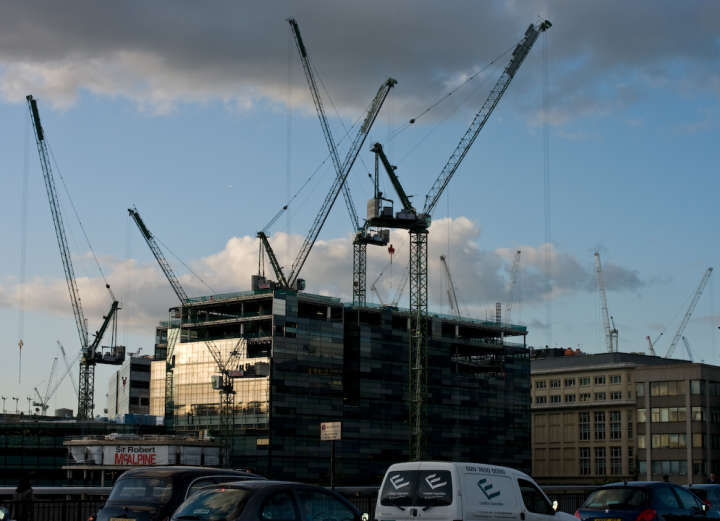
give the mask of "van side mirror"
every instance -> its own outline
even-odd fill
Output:
[[[369,513],[362,513],[361,520],[364,521],[369,521]]]
[[[557,511],[559,505],[557,500],[554,500],[552,504],[553,511]]]

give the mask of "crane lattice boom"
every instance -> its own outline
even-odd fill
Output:
[[[705,273],[695,293],[693,298],[681,323],[675,336],[672,341],[665,358],[670,358],[677,344],[681,337],[684,330],[707,283],[714,268],[708,268]]]
[[[519,270],[519,265],[521,252],[522,251],[518,250],[515,255],[511,272],[511,275],[508,287],[508,294],[506,303],[505,320],[507,322],[509,322],[513,303],[516,284]]]
[[[295,41],[298,49],[305,74],[318,115],[322,129],[336,172],[338,178],[342,177],[342,168],[335,143],[333,138],[319,91],[315,79],[311,62],[307,54],[307,50],[301,37],[298,25],[295,19],[291,18],[287,20],[290,23]],[[353,228],[356,231],[360,228],[359,221],[349,189],[348,184],[342,184],[342,191]]]
[[[441,254],[440,259],[442,263],[444,272],[450,306],[452,314],[459,318],[460,316],[460,311],[457,298],[455,286],[450,273],[445,256]]]
[[[488,119],[533,45],[540,33],[548,29],[552,24],[547,20],[537,26],[531,25],[527,30],[523,39],[513,52],[513,58],[498,81],[467,131],[460,141],[426,198],[423,214],[431,216],[441,195]]]
[[[390,90],[398,81],[390,78],[383,83],[370,106],[366,117],[360,129],[351,146],[345,161],[340,168],[342,175],[336,177],[332,186],[292,266],[291,272],[287,279],[289,287],[293,287],[306,260],[319,234],[340,191],[369,132]]]
[[[595,261],[598,285],[600,294],[601,304],[607,347],[608,352],[613,352],[617,351],[617,346],[613,339],[617,337],[617,330],[613,328],[611,330],[610,320],[607,303],[604,283],[600,258],[599,253],[595,253]]]

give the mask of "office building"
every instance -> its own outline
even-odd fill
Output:
[[[234,466],[253,469],[272,478],[317,482],[327,479],[330,461],[330,443],[320,441],[320,422],[342,421],[342,440],[336,443],[336,472],[338,483],[377,484],[391,463],[408,459],[409,434],[409,311],[372,305],[344,305],[339,299],[300,292],[260,290],[194,299],[157,328],[156,360],[152,365],[150,410],[154,414],[173,413],[175,433],[193,432],[217,434],[219,419],[219,394],[211,386],[211,376],[219,372],[206,344],[198,338],[211,338],[225,359],[237,349],[237,368],[244,372],[235,379],[235,421]],[[524,341],[527,329],[520,326],[430,313],[429,321],[428,375],[428,458],[491,463],[530,471],[530,359]],[[171,410],[165,411],[165,357],[174,340]]]

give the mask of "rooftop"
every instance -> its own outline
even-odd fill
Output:
[[[585,354],[538,359],[531,360],[531,373],[557,372],[566,371],[574,369],[591,369],[614,365],[637,366],[653,366],[686,364],[691,363],[686,360],[668,359],[656,356],[652,356],[633,353],[618,353]]]

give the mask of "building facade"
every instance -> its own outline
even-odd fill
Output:
[[[118,370],[111,375],[108,384],[108,392],[107,415],[113,421],[118,414],[150,414],[150,373],[153,356],[129,356]]]
[[[532,360],[532,440],[533,476],[542,484],[590,484],[608,477],[627,480],[636,479],[640,472],[639,453],[639,415],[636,392],[636,371],[640,369],[651,371],[658,369],[672,371],[688,362],[630,353],[607,353],[592,355],[575,353],[570,350],[571,354],[546,358],[536,357]]]
[[[235,379],[235,431],[234,466],[251,468],[270,478],[322,482],[329,471],[330,443],[320,441],[320,422],[342,421],[342,440],[336,443],[336,475],[340,484],[345,477],[355,484],[378,484],[389,464],[408,459],[409,436],[409,311],[372,305],[346,306],[339,299],[287,291],[256,290],[248,292],[195,299],[174,319],[157,327],[156,359],[152,369],[151,412],[173,412],[176,433],[217,431],[219,396],[209,382],[218,369],[200,335],[208,335],[226,358],[236,350],[242,376]],[[428,459],[486,462],[530,471],[530,359],[524,341],[527,330],[521,326],[431,314],[429,322],[428,377]],[[178,338],[173,350],[172,411],[163,410],[168,339]]]
[[[641,478],[657,480],[667,473],[672,481],[680,483],[704,483],[710,472],[720,475],[720,367],[686,362],[672,367],[641,367],[635,371],[638,427],[638,465]]]

